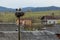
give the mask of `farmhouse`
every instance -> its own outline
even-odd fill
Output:
[[[45,25],[57,24],[59,24],[60,22],[60,16],[45,16],[41,17],[41,23]]]
[[[32,26],[32,20],[30,19],[24,18],[26,19],[20,19],[20,24],[26,26]],[[17,18],[16,22],[18,26],[18,24],[19,22]]]

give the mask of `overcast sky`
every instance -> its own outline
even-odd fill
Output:
[[[60,7],[60,0],[0,0],[0,6],[2,6],[10,8],[17,8],[30,7],[41,7],[52,6],[56,6]]]

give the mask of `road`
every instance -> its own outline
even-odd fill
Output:
[[[21,31],[21,38],[19,39],[24,40],[59,40],[56,36],[55,34],[51,33],[49,32],[51,31],[45,32],[47,31]],[[0,31],[0,40],[18,40],[18,31]]]
[[[60,40],[60,39],[57,39],[59,38],[55,35],[56,31],[58,33],[60,33],[60,26],[58,25],[53,26],[55,27],[47,27],[46,30],[38,31],[21,31],[21,38],[19,39],[24,40]],[[16,26],[15,24],[0,24],[0,40],[18,40],[18,31],[15,31],[17,27]]]

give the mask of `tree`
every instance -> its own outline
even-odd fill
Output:
[[[54,13],[52,13],[52,17],[54,17]]]

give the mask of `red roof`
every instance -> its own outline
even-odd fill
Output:
[[[57,19],[55,17],[49,16],[43,16],[47,19]]]
[[[53,16],[55,17],[51,16],[44,16],[41,18],[46,19],[60,19],[60,16]]]

